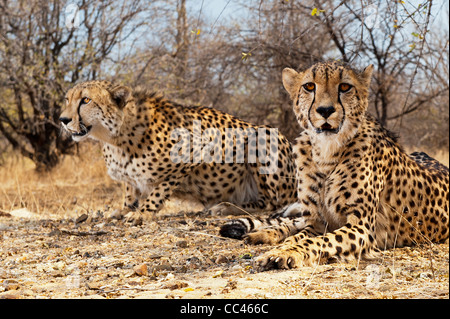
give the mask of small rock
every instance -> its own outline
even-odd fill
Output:
[[[217,264],[226,263],[230,262],[229,261],[227,257],[223,255],[220,255],[216,258],[215,263]]]
[[[49,274],[52,276],[57,278],[58,277],[65,277],[65,275],[62,271],[58,270],[54,271],[53,271]]]
[[[189,284],[187,282],[179,281],[177,282],[163,286],[163,289],[175,290],[176,289],[181,289],[189,286]]]
[[[0,211],[0,217],[10,217],[13,216],[9,213],[5,211],[1,210]]]
[[[85,214],[80,215],[77,219],[76,217],[75,224],[77,224],[81,223],[87,220],[89,216],[88,215],[84,213]]]
[[[86,283],[87,288],[91,290],[99,290],[102,285],[101,282],[95,281],[90,282]]]
[[[20,299],[20,296],[18,294],[4,293],[5,294],[0,294],[0,299]]]
[[[19,282],[17,280],[13,279],[5,279],[2,284],[5,290],[5,291],[18,290],[20,287]]]
[[[154,266],[152,269],[152,272],[153,274],[157,274],[163,272],[168,272],[173,271],[173,267],[169,264],[165,263],[163,264]]]
[[[146,264],[141,264],[133,267],[133,270],[136,275],[141,276],[148,276],[148,268]]]
[[[48,233],[48,236],[58,236],[62,234],[61,230],[60,230],[57,228],[54,229]]]
[[[186,264],[189,268],[193,268],[193,266],[197,266],[194,268],[196,269],[200,266],[202,262],[201,261],[198,257],[194,256],[195,257],[191,257],[187,259],[186,260]]]
[[[222,291],[222,293],[228,293],[232,290],[236,289],[237,287],[237,281],[233,280],[230,279],[227,284]]]
[[[185,240],[181,240],[177,242],[176,241],[176,246],[180,248],[187,248],[188,246],[188,242]]]
[[[58,270],[64,270],[66,266],[65,262],[61,261],[57,262],[52,265],[53,267],[53,269]]]
[[[17,209],[10,212],[10,215],[14,216],[12,217],[28,219],[35,217],[36,217],[34,213],[30,211],[26,208],[20,208],[22,209]]]
[[[106,223],[104,222],[102,223],[100,223],[93,226],[97,228],[99,229],[103,229],[106,225]]]

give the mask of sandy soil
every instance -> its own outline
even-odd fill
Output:
[[[0,212],[0,298],[160,298],[167,299],[190,298],[432,298],[449,298],[449,274],[448,243],[426,247],[404,248],[386,251],[381,259],[369,262],[363,261],[347,264],[332,264],[287,271],[254,272],[253,261],[255,257],[270,249],[270,246],[251,246],[237,240],[218,237],[218,228],[228,217],[214,217],[203,214],[178,212],[182,210],[195,211],[190,203],[174,201],[177,213],[162,212],[158,221],[146,220],[142,226],[126,226],[120,221],[107,221],[104,216],[110,212],[109,208],[69,217],[53,216],[43,216],[25,209]]]

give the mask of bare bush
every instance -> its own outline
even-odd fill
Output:
[[[228,1],[223,6],[232,6],[237,14],[208,16],[203,9],[204,2],[156,0],[150,3],[139,0],[80,1],[75,7],[79,12],[77,19],[67,20],[67,4],[64,0],[13,2],[5,1],[0,5],[0,91],[3,97],[0,107],[0,133],[8,143],[36,162],[38,169],[51,168],[58,162],[58,155],[72,151],[73,143],[60,135],[58,119],[65,90],[78,81],[103,78],[133,86],[142,85],[164,93],[170,98],[186,104],[198,104],[216,107],[252,122],[274,126],[290,138],[297,136],[300,129],[292,113],[289,99],[281,84],[281,71],[284,67],[304,68],[320,60],[338,59],[360,67],[375,64],[370,110],[383,124],[405,136],[405,143],[434,148],[448,147],[448,56],[449,50],[448,29],[442,29],[443,5],[430,0],[417,4],[395,1],[368,0],[360,1],[315,0],[303,1],[248,1],[238,0]]]
[[[3,1],[0,7],[0,91],[3,97],[0,103],[0,131],[7,141],[24,155],[34,161],[38,170],[50,169],[59,162],[59,154],[70,152],[74,143],[60,134],[59,117],[65,92],[70,84],[79,80],[95,79],[99,74],[102,63],[113,51],[116,46],[130,36],[140,24],[132,21],[143,9],[140,1],[128,1],[126,5],[121,5],[119,1],[81,1],[79,6],[73,6],[71,13],[63,0],[46,1],[34,0],[32,1]]]

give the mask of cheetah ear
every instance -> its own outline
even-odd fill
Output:
[[[370,85],[372,75],[374,67],[372,63],[371,65],[367,66],[360,74],[360,77],[363,82],[368,86]]]
[[[131,96],[132,92],[130,88],[125,86],[118,86],[110,90],[110,95],[111,93],[112,98],[120,109],[123,109],[128,102],[128,101]]]
[[[282,72],[282,80],[284,87],[290,95],[291,99],[295,99],[293,98],[298,94],[299,86],[299,73],[298,73],[294,70],[290,68],[284,68]]]

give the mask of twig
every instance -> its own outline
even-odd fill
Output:
[[[149,291],[155,291],[161,288],[151,288],[133,287],[121,287],[116,289],[108,290],[104,291],[100,289],[100,293],[103,294],[107,294],[112,293],[123,290],[132,290]]]
[[[77,231],[62,229],[59,230],[59,231],[64,234],[79,236],[88,236],[92,235],[93,236],[97,236],[109,234],[109,232],[105,231],[87,231],[89,232],[81,231]]]
[[[430,243],[430,247],[428,252],[430,260],[430,266],[432,274],[432,277],[434,281],[436,280],[435,275],[435,273],[433,265],[432,247],[432,246]]]
[[[189,232],[194,234],[206,236],[213,237],[221,239],[225,239],[228,240],[233,238],[224,237],[216,235],[200,232],[194,231],[189,231]],[[241,239],[237,239],[235,240],[239,240]]]
[[[222,14],[225,10],[231,1],[232,0],[228,0],[228,1],[225,5],[220,13],[214,22],[211,28],[210,32],[211,34],[213,30],[215,26],[215,25],[221,16]]]

